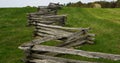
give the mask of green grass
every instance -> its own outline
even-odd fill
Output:
[[[23,57],[23,52],[20,50],[18,48],[19,45],[27,41],[32,40],[32,28],[26,27],[27,21],[26,13],[33,12],[37,11],[36,10],[35,8],[1,8],[0,11],[0,63],[23,63],[19,60]]]
[[[83,8],[78,8],[66,7],[68,8],[64,8],[58,12],[60,13],[58,14],[67,14],[68,19],[66,23],[68,24],[65,26],[74,27],[91,27],[91,33],[95,33],[96,35],[95,39],[96,37],[95,44],[93,45],[85,45],[81,47],[76,48],[79,49],[83,49],[81,50],[91,51],[100,52],[116,54],[120,54],[120,19],[120,10],[119,8],[111,9],[109,8],[105,9],[101,9]],[[18,49],[18,46],[25,42],[29,41],[33,39],[32,36],[33,28],[31,27],[26,27],[27,21],[26,13],[34,12],[37,10],[34,8],[1,8],[0,11],[0,63],[23,63],[19,60],[24,56],[22,51]],[[109,63],[120,63],[120,61],[115,61],[103,59],[92,59],[78,56],[70,55],[62,55],[62,57],[72,58],[75,59],[82,60],[93,61]],[[46,43],[51,45],[53,45],[50,43]],[[54,42],[53,44],[58,44]]]

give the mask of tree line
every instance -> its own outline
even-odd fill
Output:
[[[83,3],[80,1],[75,3],[71,3],[71,2],[66,5],[66,6],[71,7],[79,7],[88,8],[92,8],[94,4],[98,4],[103,8],[120,8],[120,0],[114,1],[109,2],[104,0],[105,1],[98,1],[87,3]]]

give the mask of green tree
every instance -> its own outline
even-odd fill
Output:
[[[116,7],[119,8],[120,8],[120,0],[117,0]]]

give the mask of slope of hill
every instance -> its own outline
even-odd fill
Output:
[[[91,27],[91,32],[96,34],[96,36],[95,45],[87,45],[80,47],[76,48],[79,49],[86,50],[88,51],[103,52],[107,53],[120,54],[120,34],[120,10],[119,8],[111,9],[100,9],[82,8],[70,8],[66,7],[68,8],[64,8],[58,12],[60,13],[58,14],[67,14],[68,16],[67,25],[65,26],[74,27]],[[17,48],[19,45],[25,42],[29,41],[33,39],[32,36],[32,27],[26,27],[27,21],[26,13],[34,12],[37,10],[34,8],[1,8],[0,11],[0,63],[23,63],[19,60],[23,57],[23,52]],[[120,63],[120,61],[114,61],[102,59],[91,59],[83,57],[81,57],[70,55],[65,55],[61,56],[64,57],[76,59],[80,60],[95,61],[109,63]]]

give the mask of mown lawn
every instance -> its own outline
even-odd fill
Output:
[[[74,27],[91,27],[91,32],[96,34],[96,38],[95,43],[94,45],[86,45],[76,49],[80,49],[88,51],[102,52],[107,53],[120,54],[120,10],[119,8],[111,9],[109,8],[105,9],[101,9],[83,8],[78,8],[66,7],[59,11],[59,14],[67,14],[68,18],[67,23],[66,21],[67,25],[65,26]],[[29,41],[33,39],[32,36],[33,28],[31,27],[26,27],[27,21],[26,13],[34,12],[37,10],[34,8],[1,8],[0,11],[0,63],[23,63],[19,60],[23,57],[23,53],[22,51],[18,49],[18,46],[23,43]],[[75,59],[82,60],[93,61],[109,63],[120,63],[120,61],[116,61],[101,59],[92,59],[78,56],[70,55],[63,55],[62,57],[72,58]]]

